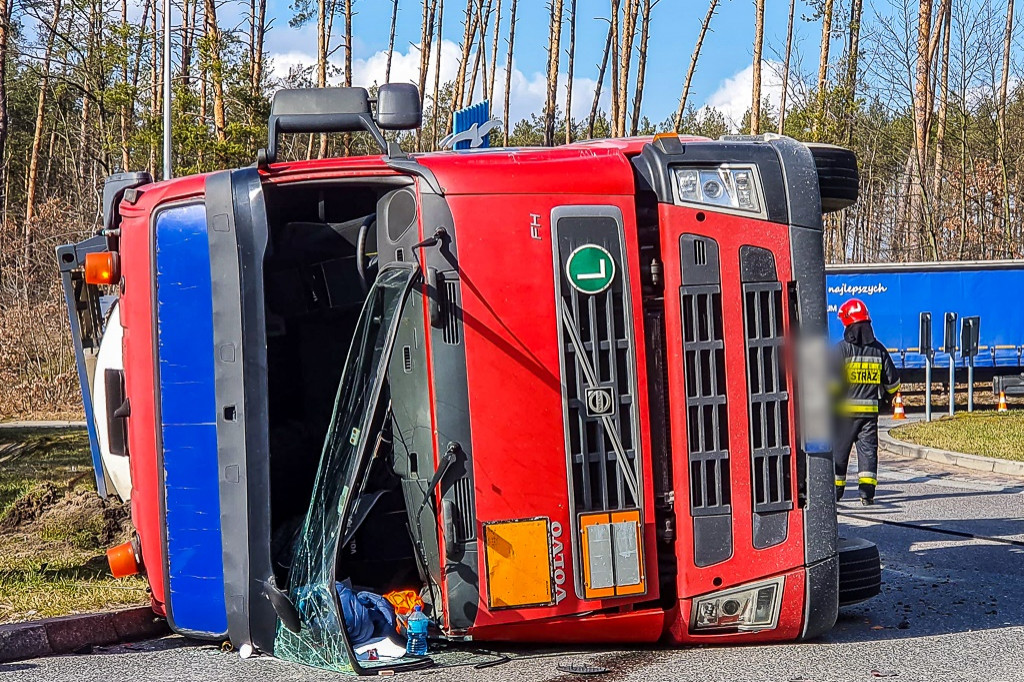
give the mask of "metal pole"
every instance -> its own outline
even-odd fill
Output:
[[[164,91],[163,129],[163,179],[168,181],[172,176],[171,113],[171,59],[172,51],[171,28],[171,0],[163,0],[163,25],[164,35],[163,48],[164,52],[163,59],[164,81],[163,85]]]
[[[932,421],[932,353],[925,354],[926,367],[925,368],[926,400],[925,409],[926,407],[926,421]]]
[[[969,355],[968,360],[968,412],[973,412],[974,375],[974,357]]]
[[[949,416],[953,416],[955,408],[955,354],[954,356],[955,349],[951,349],[949,355]]]

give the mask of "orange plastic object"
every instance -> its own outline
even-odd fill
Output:
[[[424,603],[417,591],[410,589],[404,590],[395,590],[382,595],[394,608],[397,614],[404,615],[412,612],[417,605],[423,607]]]
[[[85,281],[90,284],[104,284],[108,285],[117,283],[120,278],[120,266],[118,254],[108,251],[85,254]]]
[[[136,555],[136,551],[131,542],[128,542],[109,548],[106,552],[111,574],[116,578],[121,578],[130,576],[139,573],[139,567]]]

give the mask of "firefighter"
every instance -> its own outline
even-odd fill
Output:
[[[847,470],[852,447],[856,443],[858,464],[858,484],[861,503],[865,505],[873,504],[877,481],[879,404],[889,405],[900,387],[900,381],[894,363],[884,346],[875,338],[868,310],[863,301],[854,298],[849,300],[840,307],[837,315],[844,326],[844,338],[836,347],[836,363],[838,371],[838,420],[834,453],[835,465],[836,499],[841,499],[845,491]]]

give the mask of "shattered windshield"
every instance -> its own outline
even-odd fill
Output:
[[[275,656],[309,665],[344,672],[353,672],[348,644],[335,590],[336,553],[344,519],[350,511],[352,494],[362,465],[378,439],[384,408],[384,381],[402,308],[418,270],[410,264],[389,267],[381,272],[370,291],[357,324],[344,369],[308,512],[296,544],[289,574],[288,593],[299,614],[302,628],[298,634],[288,630],[279,622],[275,645]]]

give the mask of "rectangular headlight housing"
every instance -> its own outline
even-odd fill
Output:
[[[773,629],[777,626],[785,578],[781,576],[772,580],[711,594],[695,600],[693,620],[693,631],[728,630],[753,631]]]
[[[675,167],[672,171],[674,194],[678,203],[700,205],[763,215],[763,202],[760,178],[756,166],[723,164],[715,167]]]

